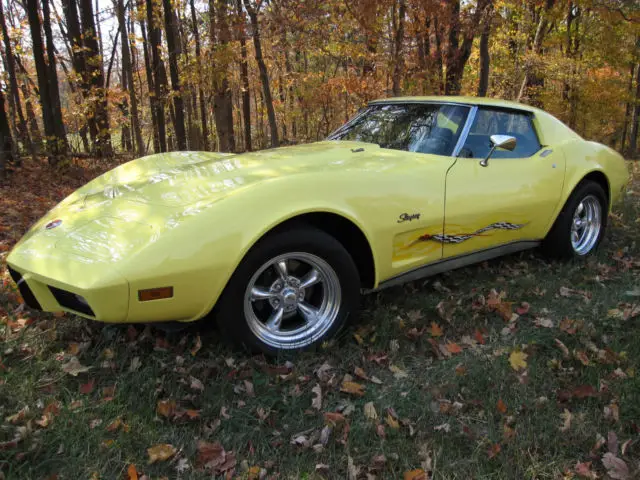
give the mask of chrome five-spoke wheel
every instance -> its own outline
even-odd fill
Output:
[[[317,347],[336,335],[357,312],[360,289],[360,279],[359,272],[353,259],[342,243],[326,232],[307,224],[295,224],[268,234],[249,251],[228,282],[215,311],[222,334],[243,348],[273,356],[284,353]]]
[[[330,329],[339,313],[341,302],[341,288],[339,279],[333,268],[323,259],[310,253],[293,252],[280,255],[265,262],[249,280],[244,297],[244,315],[250,329],[263,343],[275,348],[299,348],[307,346],[319,339]]]
[[[586,195],[580,202],[574,212],[571,229],[571,244],[574,250],[577,255],[585,255],[593,249],[599,238],[602,225],[602,209],[600,201],[593,195]]]

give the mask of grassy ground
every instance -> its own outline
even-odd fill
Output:
[[[0,470],[6,478],[110,479],[135,478],[256,478],[303,479],[326,478],[430,478],[449,479],[640,478],[640,248],[638,244],[640,195],[631,191],[613,217],[608,235],[598,254],[586,262],[549,263],[536,252],[520,254],[363,297],[359,323],[322,351],[269,362],[227,348],[214,329],[201,325],[186,333],[167,335],[149,328],[104,326],[70,316],[35,314],[24,309],[3,270],[0,300]],[[16,203],[0,228],[0,251],[10,246],[32,215],[23,203]],[[53,192],[42,201],[44,210],[57,196]],[[15,197],[16,192],[3,189],[0,198]]]

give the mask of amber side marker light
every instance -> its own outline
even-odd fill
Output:
[[[138,297],[139,301],[148,301],[169,298],[173,297],[173,287],[161,287],[159,288],[147,289],[138,291]]]

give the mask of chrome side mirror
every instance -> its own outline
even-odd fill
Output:
[[[515,137],[506,135],[490,135],[490,141],[492,146],[487,156],[479,162],[481,166],[486,167],[488,166],[488,162],[495,150],[499,148],[510,151],[514,150],[517,142]]]

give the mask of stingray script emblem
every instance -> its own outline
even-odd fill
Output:
[[[397,223],[402,223],[408,221],[417,220],[419,219],[421,214],[419,213],[415,213],[411,214],[407,213],[402,213],[399,217],[397,221]]]

